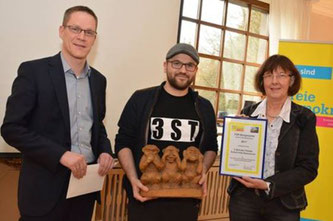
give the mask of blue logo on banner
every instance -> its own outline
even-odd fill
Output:
[[[301,218],[300,221],[321,221],[319,220],[309,219]]]
[[[296,67],[300,73],[302,77],[303,78],[322,79],[328,80],[332,79],[332,67],[311,66],[302,65],[296,65]]]

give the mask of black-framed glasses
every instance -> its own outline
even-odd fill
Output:
[[[83,29],[78,26],[67,25],[63,27],[70,29],[69,30],[73,33],[75,34],[79,34],[83,31],[85,35],[85,36],[90,37],[95,37],[97,34],[97,32],[92,30],[87,29],[89,30],[87,30]]]
[[[173,60],[175,61],[166,61],[170,63],[171,63],[172,68],[179,69],[181,69],[184,64],[186,70],[188,71],[192,71],[191,72],[196,70],[197,69],[197,65],[193,63],[189,62],[191,63],[183,63],[177,60]]]

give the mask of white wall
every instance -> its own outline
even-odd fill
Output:
[[[310,27],[309,40],[315,41],[332,42],[333,40],[333,2],[332,0],[322,0],[318,1],[314,1],[312,4],[312,8],[310,16]]]
[[[116,125],[126,101],[136,89],[147,87],[158,84],[164,79],[162,66],[167,50],[176,43],[180,5],[180,0],[169,0],[165,1],[151,0],[43,0],[24,1],[20,0],[0,0],[0,20],[1,24],[0,43],[0,59],[1,63],[0,82],[0,122],[2,123],[7,98],[19,64],[24,61],[56,54],[61,49],[61,41],[58,35],[58,28],[62,21],[63,12],[68,8],[75,5],[85,5],[93,9],[99,18],[98,33],[97,40],[89,58],[89,63],[105,75],[108,81],[107,94],[107,114],[105,122],[112,144],[114,144],[114,136],[118,129]],[[15,150],[10,147],[0,137],[0,152],[10,152]]]

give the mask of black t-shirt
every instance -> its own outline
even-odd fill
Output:
[[[162,91],[154,108],[150,120],[149,131],[148,144],[153,144],[160,148],[161,150],[170,145],[176,146],[180,151],[180,155],[182,158],[182,153],[187,147],[192,146],[199,147],[200,140],[202,133],[202,126],[195,108],[194,101],[190,93],[184,96],[180,97],[173,96],[169,94],[162,87]]]

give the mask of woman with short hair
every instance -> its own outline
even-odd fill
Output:
[[[290,59],[282,55],[273,55],[265,61],[256,74],[255,79],[255,88],[265,96],[264,100],[256,104],[249,106],[242,110],[242,114],[253,118],[264,119],[268,119],[265,158],[264,165],[264,179],[256,179],[248,177],[234,177],[231,181],[228,190],[230,197],[229,209],[231,221],[258,221],[262,220],[277,221],[299,221],[300,217],[300,211],[304,209],[307,205],[307,201],[305,193],[304,186],[314,180],[317,175],[318,164],[319,147],[316,129],[316,115],[310,110],[291,101],[290,96],[294,95],[299,91],[301,84],[301,75]]]

